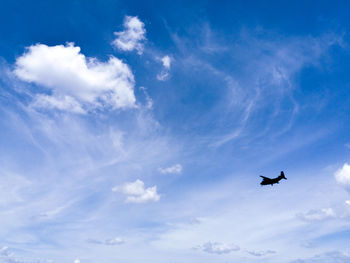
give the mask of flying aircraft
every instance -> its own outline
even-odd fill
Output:
[[[276,177],[278,178],[271,178],[273,179],[266,177],[260,175],[263,179],[261,183],[259,184],[264,185],[269,185],[273,186],[273,184],[278,184],[281,179],[286,179],[287,181],[287,178],[285,176],[283,171],[282,170],[280,176]]]

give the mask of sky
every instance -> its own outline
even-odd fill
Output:
[[[299,263],[350,262],[350,94],[350,54],[349,19],[350,3],[346,1],[240,1],[124,1],[111,0],[91,1],[74,0],[17,1],[2,0],[0,13],[0,263],[137,263],[141,262],[164,263],[196,262],[207,263],[257,262],[262,263]],[[260,175],[276,178],[283,169],[287,179],[274,186],[260,186]]]

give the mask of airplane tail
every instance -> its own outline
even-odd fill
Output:
[[[284,172],[282,170],[280,175],[282,179],[286,179],[287,180],[287,178],[285,176]]]

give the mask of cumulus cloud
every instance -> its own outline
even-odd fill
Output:
[[[350,200],[346,200],[345,203],[345,204],[350,205]]]
[[[171,58],[167,55],[165,56],[161,59],[161,60],[163,64],[164,67],[168,69],[170,69],[171,62]]]
[[[182,165],[180,164],[176,164],[174,165],[169,167],[163,168],[158,168],[158,171],[162,174],[180,174],[182,171]]]
[[[171,58],[167,55],[163,57],[159,60],[161,61],[163,65],[163,69],[161,71],[157,76],[157,79],[161,81],[162,81],[166,80],[169,76],[169,73],[171,65]]]
[[[240,250],[241,249],[237,246],[232,244],[228,244],[216,242],[207,242],[194,248],[208,253],[215,254],[226,254],[231,252]]]
[[[339,184],[343,186],[347,189],[350,190],[350,165],[347,163],[345,163],[342,168],[338,169],[335,173],[334,175],[336,180]]]
[[[155,202],[159,201],[161,196],[157,194],[157,187],[155,186],[147,188],[145,188],[144,183],[144,182],[138,179],[134,182],[128,182],[121,186],[117,186],[112,189],[112,191],[116,192],[120,192],[126,195],[127,195],[126,202],[136,203]]]
[[[144,46],[143,42],[147,39],[145,36],[146,32],[144,23],[137,18],[139,17],[126,16],[124,20],[124,30],[119,32],[114,32],[116,39],[112,43],[112,45],[123,51],[129,51],[136,50],[138,54],[142,55]]]
[[[246,252],[251,255],[253,256],[262,257],[260,256],[265,256],[269,254],[275,254],[276,252],[277,251],[269,250],[261,251],[247,250]]]
[[[101,62],[94,58],[85,57],[80,51],[80,47],[74,46],[73,42],[66,45],[49,46],[42,44],[38,44],[28,47],[26,52],[16,60],[14,73],[21,80],[39,85],[48,89],[49,94],[38,94],[35,99],[32,105],[39,108],[55,108],[61,110],[65,110],[77,113],[84,113],[90,109],[108,107],[114,109],[135,107],[134,84],[134,77],[128,65],[124,63],[116,57],[111,56],[107,62]]]
[[[124,243],[124,240],[122,238],[118,237],[110,239],[108,239],[104,240],[104,241],[92,239],[89,239],[88,242],[94,244],[107,245],[109,246],[120,245]]]
[[[75,263],[79,263],[82,262],[78,259],[75,259],[74,262]]]
[[[334,218],[337,216],[335,212],[332,208],[323,208],[325,209],[320,209],[318,210],[314,209],[304,213],[300,213],[296,216],[303,220],[308,221],[321,221],[327,219]]]

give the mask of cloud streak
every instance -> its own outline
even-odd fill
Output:
[[[332,208],[326,208],[318,210],[314,209],[309,211],[305,213],[301,213],[297,214],[297,217],[303,220],[310,221],[320,221],[332,218],[334,218],[337,216],[335,212]]]

